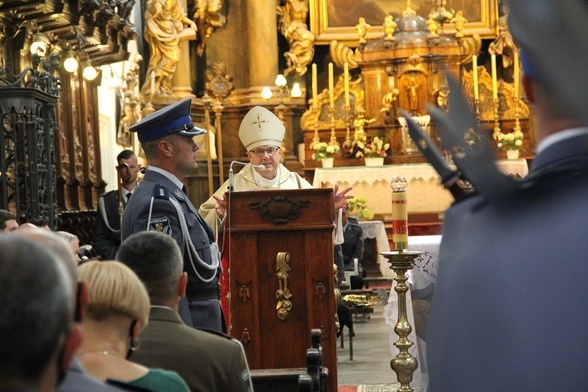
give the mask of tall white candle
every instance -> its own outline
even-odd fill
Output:
[[[478,77],[477,67],[478,67],[477,59],[477,55],[473,55],[472,59],[473,65],[473,75],[474,99],[477,100],[479,99]]]
[[[491,60],[492,80],[493,98],[495,101],[498,97],[497,80],[496,61],[496,57],[493,53],[493,55],[491,55]]]
[[[152,71],[151,76],[151,87],[150,92],[152,97],[154,96],[155,92],[155,73],[156,72]]]
[[[514,65],[513,63],[514,71],[514,94],[515,98],[519,98],[520,94],[519,92],[520,76],[519,71],[520,73],[519,55],[518,50],[515,49],[514,54]]]
[[[329,89],[330,107],[333,108],[334,106],[334,83],[333,68],[333,64],[329,62],[328,69],[328,77]]]
[[[350,105],[350,101],[349,80],[349,75],[348,62],[344,63],[344,84],[345,102],[345,106],[349,107]]]
[[[317,84],[317,66],[314,62],[312,65],[312,88],[313,108],[317,109],[316,108],[318,107],[317,96],[318,96],[317,89],[318,89]]]

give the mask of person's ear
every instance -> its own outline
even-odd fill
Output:
[[[64,370],[68,368],[74,356],[81,344],[84,338],[82,327],[78,324],[73,323],[72,326],[64,346],[63,354],[60,359],[61,363],[58,365]]]
[[[534,85],[532,80],[524,73],[522,75],[522,83],[525,93],[528,102],[533,103],[535,103]]]
[[[164,139],[158,142],[158,148],[161,154],[167,157],[171,157],[173,153],[173,145],[167,140]]]
[[[185,294],[187,286],[188,278],[188,276],[186,272],[185,273],[184,271],[180,277],[178,287],[178,298],[182,298]]]

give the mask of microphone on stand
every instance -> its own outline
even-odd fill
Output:
[[[257,165],[256,164],[248,163],[237,161],[232,161],[230,165],[229,172],[229,185],[228,189],[229,191],[233,191],[234,186],[233,171],[233,164],[236,164],[244,166],[250,166],[261,170],[265,170],[265,166],[261,164]]]

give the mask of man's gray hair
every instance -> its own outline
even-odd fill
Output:
[[[57,350],[62,350],[66,342],[70,324],[73,319],[73,287],[70,276],[54,253],[43,248],[33,240],[13,234],[0,236],[0,389],[11,388],[24,385],[34,387],[40,379]]]

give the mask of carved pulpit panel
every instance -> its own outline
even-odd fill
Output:
[[[336,391],[337,379],[336,335],[335,318],[336,307],[333,265],[333,222],[334,210],[332,189],[303,189],[299,190],[277,190],[229,193],[229,244],[231,299],[231,335],[242,341],[251,369],[306,368],[306,350],[311,344],[311,330],[317,328],[322,330],[323,338],[324,365],[328,368],[331,390]]]

